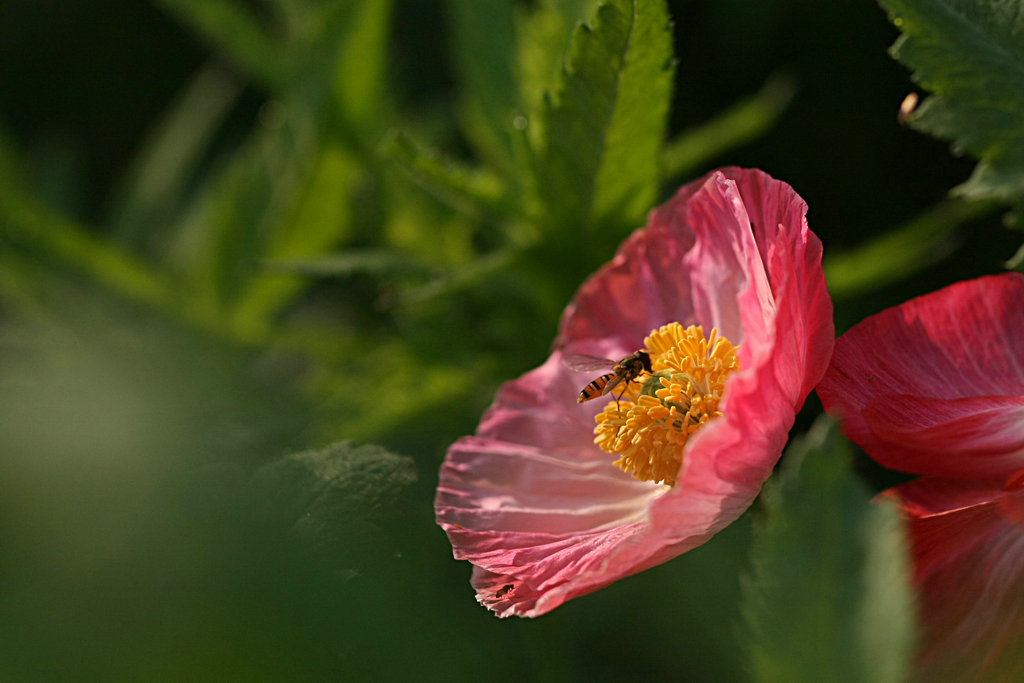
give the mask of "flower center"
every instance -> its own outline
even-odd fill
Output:
[[[613,464],[640,480],[659,482],[674,485],[681,465],[683,448],[691,435],[709,421],[721,415],[718,407],[728,375],[739,368],[736,352],[738,348],[713,330],[707,339],[701,326],[683,328],[681,324],[673,322],[652,331],[644,343],[651,359],[652,373],[629,383],[619,397],[619,391],[596,417],[595,442],[605,452],[620,456]]]

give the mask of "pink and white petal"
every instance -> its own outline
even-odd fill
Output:
[[[684,255],[694,246],[693,230],[683,222],[662,222],[655,220],[656,212],[652,212],[648,226],[633,233],[618,250],[613,260],[585,281],[564,313],[555,347],[566,352],[585,353],[619,358],[641,347],[644,337],[653,329],[672,320],[684,325],[695,324],[689,275],[682,266]]]
[[[642,538],[646,524],[634,523],[576,538],[515,536],[513,545],[525,551],[489,563],[498,569],[494,573],[477,564],[474,568],[471,584],[477,593],[477,600],[501,617],[513,616],[534,617],[549,612],[568,600],[600,589],[619,579],[643,570],[658,562],[643,562],[642,553],[657,550],[651,543],[633,542]],[[502,548],[509,548],[502,539]],[[503,566],[509,573],[502,573]]]
[[[745,337],[740,353],[741,370],[731,376],[720,407],[723,416],[697,432],[685,448],[681,474],[677,485],[654,503],[652,510],[653,525],[664,533],[667,543],[687,545],[689,538],[713,534],[738,517],[753,501],[778,460],[796,415],[809,391],[825,372],[833,343],[832,309],[821,268],[821,244],[807,226],[804,214],[807,208],[790,187],[758,172],[738,174],[737,183],[745,205],[757,207],[756,220],[765,227],[756,231],[759,253],[770,266],[765,272],[748,263],[745,268],[762,275],[751,277],[745,289],[725,295],[738,302]],[[693,509],[703,511],[689,526],[681,523]],[[720,197],[730,197],[730,188],[722,182]],[[745,258],[750,252],[742,248],[736,253]],[[702,193],[695,193],[693,203],[698,203]]]
[[[919,590],[924,634],[917,674],[918,680],[964,680],[1015,681],[1024,679],[1024,550],[1024,529],[1020,524],[1024,510],[1024,492],[1003,490],[998,481],[974,482],[926,477],[888,492],[901,503],[909,519],[915,567],[915,581]]]
[[[752,357],[756,348],[771,349],[776,337],[769,328],[777,315],[782,315],[790,326],[783,355],[794,358],[779,368],[791,397],[801,401],[820,378],[819,369],[831,356],[831,342],[807,344],[810,332],[827,324],[831,329],[832,308],[821,267],[822,245],[806,224],[806,205],[790,186],[759,171],[731,167],[717,171],[680,189],[673,198],[650,213],[648,227],[633,234],[620,249],[615,259],[584,284],[564,314],[556,349],[619,357],[637,349],[648,331],[672,321],[718,328],[720,333],[741,346],[741,362],[747,367],[762,361]],[[781,301],[776,298],[781,290],[787,293]]]
[[[572,460],[533,447],[477,437],[464,437],[454,444],[444,465],[435,503],[438,521],[446,530],[450,527],[473,532],[582,533],[640,515],[646,508],[650,485],[644,485],[610,466],[610,457]],[[460,533],[460,542],[470,537]]]
[[[880,464],[910,472],[937,476],[974,478],[999,477],[1024,467],[1024,396],[976,396],[951,400],[911,396],[892,395],[871,399],[862,411],[860,416],[870,433],[859,442]]]
[[[806,225],[806,205],[789,186],[760,172],[732,168],[713,173],[705,180],[685,186],[674,198],[651,214],[651,225],[694,230],[698,241],[685,259],[693,279],[694,309],[713,320],[698,317],[698,322],[721,327],[724,334],[744,343],[740,350],[741,370],[731,377],[721,406],[724,416],[699,431],[686,447],[679,483],[651,504],[652,531],[666,543],[665,555],[669,558],[694,547],[741,515],[756,496],[778,460],[795,417],[807,394],[825,373],[834,338],[831,303],[821,267],[821,244]],[[762,228],[752,230],[746,207],[751,205]],[[762,259],[776,266],[774,271],[766,271]],[[737,319],[744,329],[731,330]]]
[[[436,518],[451,540],[457,559],[469,560],[485,573],[506,577],[498,589],[482,588],[479,599],[502,615],[538,616],[576,595],[591,591],[640,569],[643,557],[631,552],[629,561],[612,563],[609,558],[617,544],[632,540],[647,526],[644,520],[652,491],[665,487],[638,481],[611,465],[612,458],[593,444],[593,417],[598,407],[577,405],[571,377],[577,375],[563,366],[557,351],[543,366],[504,386],[482,421],[477,436],[460,438],[450,449],[441,470],[435,503]],[[520,600],[537,603],[531,607],[520,605]],[[514,585],[516,590],[500,591],[506,585]]]
[[[726,173],[736,172],[745,203],[752,204],[751,196],[777,209],[777,216],[761,213],[757,218],[767,227],[759,233],[762,255],[779,269],[750,278],[744,290],[726,293],[725,298],[738,302],[744,329],[744,346],[740,349],[741,369],[730,378],[721,406],[723,416],[696,433],[686,447],[679,482],[651,504],[652,532],[663,539],[666,559],[695,547],[736,519],[752,503],[780,456],[796,414],[810,390],[825,372],[833,343],[832,309],[821,268],[821,246],[804,221],[805,205],[788,186],[758,172],[741,172],[727,168]],[[706,188],[692,194],[691,206],[707,201],[714,207],[735,196],[732,188],[719,177],[714,193]],[[733,253],[739,262],[750,256],[749,248],[739,248]],[[706,244],[701,225],[697,220],[698,244]],[[757,265],[746,263],[746,268],[757,272]],[[724,215],[717,216],[718,223],[727,220]],[[772,291],[764,292],[770,281]]]
[[[717,172],[712,174],[686,205],[686,219],[698,237],[694,248],[685,256],[684,263],[693,280],[693,306],[697,319],[709,333],[712,326],[736,345],[745,344],[747,335],[763,330],[774,312],[774,303],[761,255],[758,251],[750,221],[736,182]],[[743,323],[739,301],[741,296],[752,297],[759,304],[748,322],[762,329],[748,330]],[[674,208],[670,202],[662,210]]]
[[[584,284],[563,317],[555,354],[541,367],[504,386],[474,437],[460,439],[451,449],[442,468],[436,503],[438,521],[451,538],[456,557],[473,561],[478,600],[501,615],[537,616],[566,601],[697,547],[747,509],[777,461],[797,410],[825,370],[834,337],[829,300],[821,267],[821,245],[805,224],[806,207],[790,187],[757,171],[725,169],[687,186],[650,216],[648,227],[630,237],[612,262]],[[618,358],[636,349],[651,330],[671,321],[717,327],[734,342],[742,342],[739,371],[730,378],[720,409],[725,415],[700,430],[685,448],[682,474],[675,488],[639,482],[609,465],[612,459],[591,442],[596,405],[577,406],[574,395],[586,381],[560,364],[562,353],[586,353]]]
[[[568,458],[575,459],[580,457],[579,449],[587,446],[592,439],[594,418],[599,409],[597,402],[579,405],[576,398],[581,388],[593,379],[593,375],[572,371],[563,364],[561,352],[555,352],[540,366],[518,378],[502,385],[492,405],[485,413],[477,430],[477,435],[513,443],[520,443],[555,451],[569,449]],[[593,457],[597,457],[595,452],[585,449]]]
[[[694,547],[690,539],[712,536],[740,516],[754,500],[780,457],[799,406],[794,404],[784,387],[778,382],[774,365],[769,362],[737,373],[730,379],[720,407],[723,415],[697,432],[685,446],[681,473],[676,485],[652,504],[652,524],[665,542],[677,548],[676,554]]]
[[[821,266],[822,245],[806,224],[807,205],[792,188],[760,171],[728,168],[712,175],[702,191],[695,193],[690,203],[707,215],[717,214],[715,221],[694,221],[699,246],[705,253],[688,255],[695,282],[715,285],[701,289],[695,284],[695,311],[718,309],[717,320],[699,320],[706,325],[714,324],[732,341],[739,344],[741,369],[772,362],[775,366],[776,380],[797,409],[820,379],[831,356],[834,334],[831,303]],[[728,258],[704,258],[716,251],[725,254],[731,250],[733,267],[746,275],[742,287],[732,288],[726,285],[727,278],[715,272]],[[742,331],[731,335],[723,303],[709,304],[697,300],[700,296],[730,303],[734,310],[728,314],[739,321]],[[727,219],[723,205],[731,207],[738,225],[732,235],[720,230]]]

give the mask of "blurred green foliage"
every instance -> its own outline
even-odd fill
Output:
[[[960,278],[996,270],[1016,243],[1001,230],[993,205],[943,199],[972,164],[896,123],[896,107],[908,88],[905,74],[883,54],[896,35],[871,3],[620,0],[200,0],[37,2],[14,0],[0,6],[0,46],[7,69],[0,81],[0,472],[0,678],[7,680],[594,680],[649,679],[738,680],[748,669],[736,637],[749,534],[745,519],[686,557],[624,581],[534,622],[496,620],[473,602],[466,566],[454,562],[431,509],[436,470],[449,443],[472,430],[498,385],[542,361],[573,291],[676,185],[723,163],[758,166],[793,185],[809,203],[811,225],[825,242],[840,329],[879,308]]]
[[[763,498],[764,513],[756,525],[751,554],[751,574],[744,583],[744,601],[752,679],[767,682],[808,681],[870,681],[896,683],[907,679],[914,639],[914,604],[910,586],[911,569],[900,516],[894,505],[870,505],[870,493],[852,475],[851,447],[839,435],[834,423],[822,416],[805,436],[791,442],[782,471],[765,486]]]

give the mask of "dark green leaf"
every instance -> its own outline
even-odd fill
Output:
[[[253,78],[272,85],[281,86],[286,81],[279,47],[273,41],[252,11],[244,3],[233,0],[156,0],[168,11],[176,16],[206,38],[229,59],[242,68]]]
[[[980,160],[970,180],[957,189],[970,198],[996,198],[1017,203],[1024,194],[1024,40],[1024,13],[1019,2],[1000,0],[879,0],[903,34],[892,48],[892,54],[914,71],[914,80],[932,93],[909,118],[911,125],[924,132],[951,141]]]
[[[946,257],[958,246],[957,228],[995,211],[994,202],[947,199],[909,222],[870,240],[849,251],[831,251],[825,254],[823,262],[830,293],[835,300],[847,299],[877,290],[909,278]]]
[[[324,449],[307,451],[288,455],[270,462],[257,471],[250,483],[250,490],[261,509],[279,516],[273,523],[281,528],[290,529],[304,540],[318,546],[327,546],[359,540],[376,529],[374,523],[389,515],[403,490],[416,480],[416,472],[412,460],[373,445],[358,446],[348,441],[333,444]]]
[[[672,82],[673,68],[671,24],[663,0],[610,0],[600,6],[592,23],[578,27],[564,68],[561,89],[551,100],[543,122],[546,145],[538,186],[545,203],[545,218],[552,229],[585,231],[591,228],[612,230],[617,238],[629,227],[640,224],[657,197],[661,153]]]
[[[522,137],[513,122],[519,108],[514,68],[515,48],[513,1],[509,0],[450,0],[449,5],[452,22],[454,64],[463,87],[460,93],[460,117],[463,129],[481,157],[497,168],[507,170],[514,166],[516,138]]]
[[[198,71],[150,132],[125,176],[122,189],[111,217],[112,228],[126,242],[165,255],[166,238],[160,229],[177,221],[181,198],[188,194],[188,185],[207,151],[212,138],[241,93],[241,84],[219,64],[208,64]]]
[[[1021,272],[1024,272],[1024,245],[1022,245],[1013,256],[1005,264],[1007,268]]]
[[[913,612],[902,523],[895,510],[888,505],[872,504],[868,493],[850,470],[850,449],[827,418],[822,418],[809,433],[787,450],[782,473],[765,487],[763,517],[756,523],[751,576],[745,587],[745,605],[751,670],[757,681],[901,681],[906,673],[912,641]]]
[[[662,160],[665,178],[674,178],[691,172],[712,158],[762,135],[776,122],[789,105],[796,91],[794,80],[784,75],[776,75],[769,79],[759,92],[738,102],[708,122],[693,129],[685,131],[667,145],[663,153]]]
[[[85,275],[121,296],[165,311],[177,309],[172,283],[121,246],[97,238],[91,229],[51,208],[33,194],[20,170],[17,155],[0,138],[0,224],[4,228],[0,238],[0,247],[7,239],[31,253],[30,262],[42,258]]]

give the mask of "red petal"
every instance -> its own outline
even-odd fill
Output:
[[[926,477],[888,492],[901,501],[910,519],[916,582],[920,591],[924,634],[918,672],[920,680],[971,680],[1014,681],[1024,679],[1024,531],[1019,522],[1024,512],[1024,492],[1003,492],[1000,481],[972,482]]]
[[[884,465],[911,472],[952,477],[997,477],[1024,467],[1024,397],[980,396],[949,400],[914,396],[883,396],[870,401],[862,412],[862,417],[877,442],[875,458]]]
[[[1009,273],[960,283],[879,313],[858,324],[837,340],[831,366],[817,390],[827,411],[843,418],[845,434],[886,466],[913,472],[961,476],[988,476],[1021,468],[1020,458],[1012,455],[1021,442],[1021,424],[1016,420],[1024,387],[1024,274]],[[945,449],[938,442],[946,438]]]

